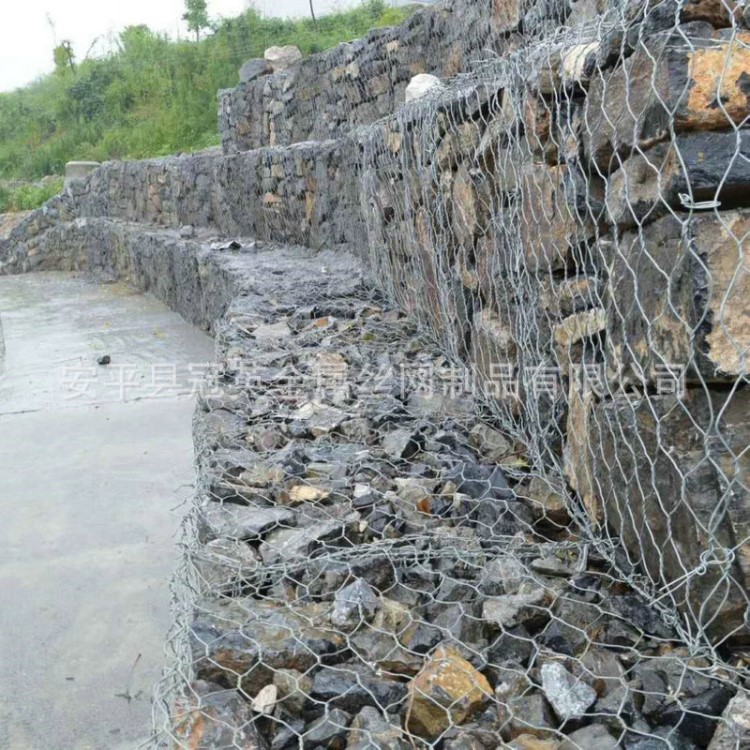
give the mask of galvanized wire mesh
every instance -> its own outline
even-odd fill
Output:
[[[201,487],[185,532],[185,566],[176,577],[182,613],[171,642],[173,661],[156,706],[161,742],[175,747],[278,748],[740,748],[750,743],[748,680],[748,320],[747,208],[750,38],[733,3],[621,4],[578,26],[588,9],[578,2],[563,29],[553,14],[537,27],[544,39],[481,67],[358,134],[362,203],[370,232],[369,262],[385,298],[331,284],[305,307],[270,300],[262,313],[245,311],[239,298],[217,337],[223,368],[196,419]]]

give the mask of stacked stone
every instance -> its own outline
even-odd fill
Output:
[[[449,79],[484,60],[492,59],[517,47],[522,37],[529,38],[551,31],[564,21],[569,9],[568,4],[539,0],[446,0],[438,5],[421,9],[398,27],[372,30],[363,38],[279,69],[258,60],[249,61],[240,71],[240,85],[219,93],[219,126],[224,151],[229,154],[268,146],[285,145],[311,140],[323,140],[345,136],[354,128],[370,124],[393,113],[404,100],[404,91],[413,75],[428,73]]]
[[[220,367],[214,387],[204,394],[194,423],[201,484],[195,518],[198,543],[191,551],[198,597],[189,634],[195,680],[174,708],[174,741],[192,748],[442,748],[446,750],[496,748],[718,748],[726,723],[718,720],[742,711],[747,701],[731,671],[716,670],[706,658],[690,658],[673,631],[638,594],[613,578],[610,564],[583,545],[557,490],[527,473],[525,448],[500,431],[489,413],[477,412],[474,397],[462,389],[463,377],[406,317],[370,296],[347,266],[321,266],[317,258],[285,257],[281,276],[270,252],[253,253],[255,285],[232,302],[216,333]]]
[[[355,172],[346,166],[357,159],[355,145],[347,139],[322,143],[299,144],[288,148],[268,148],[227,157],[216,151],[132,162],[112,162],[103,164],[85,184],[76,187],[73,193],[77,214],[82,217],[100,217],[178,229],[185,225],[208,229],[224,236],[244,236],[317,248],[345,245],[359,248],[365,239]]]
[[[749,35],[733,5],[716,1],[650,10],[636,1],[625,8],[580,2],[571,10],[570,29],[557,40],[527,47],[495,66],[371,128],[364,137],[363,189],[374,265],[393,299],[436,334],[447,352],[472,366],[505,426],[530,446],[537,469],[567,483],[569,508],[594,540],[625,544],[630,564],[638,565],[687,622],[684,636],[724,645],[746,639],[750,566],[750,481],[747,385],[750,335],[746,312],[750,275],[743,247],[748,227],[746,123],[750,110],[745,81],[750,73]],[[660,394],[661,379],[684,379],[685,394]],[[539,372],[555,372],[555,390],[539,391]],[[515,390],[500,393],[503,376],[514,380]],[[599,382],[586,381],[591,368]]]

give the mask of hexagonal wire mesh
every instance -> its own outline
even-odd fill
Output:
[[[199,491],[184,531],[185,558],[175,580],[177,623],[170,641],[171,659],[156,705],[159,744],[176,747],[277,748],[717,748],[748,747],[748,436],[748,262],[743,245],[747,234],[749,35],[733,3],[618,4],[579,29],[542,27],[540,40],[479,68],[358,134],[362,202],[370,234],[369,262],[385,298],[364,289],[330,289],[307,308],[270,303],[264,314],[230,310],[218,335],[224,368],[197,416]]]

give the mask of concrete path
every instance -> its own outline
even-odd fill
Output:
[[[213,343],[150,297],[139,295],[118,284],[103,286],[63,273],[0,278],[0,343],[0,418],[0,748],[7,750],[73,750],[138,747],[150,728],[150,692],[161,670],[164,638],[169,625],[168,580],[176,559],[175,533],[193,482],[191,428],[194,398],[187,394],[213,356]],[[96,366],[97,357],[111,355],[110,367]]]

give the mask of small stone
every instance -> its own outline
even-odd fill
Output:
[[[304,503],[317,502],[325,499],[330,496],[330,492],[322,488],[310,485],[296,485],[290,489],[286,497],[287,502],[282,504],[295,505]]]
[[[750,694],[742,690],[728,704],[716,731],[709,745],[707,750],[750,750]]]
[[[268,715],[272,713],[277,701],[278,693],[277,687],[272,683],[264,687],[255,697],[251,703],[252,710],[263,715]]]
[[[175,714],[178,718],[174,730],[175,738],[180,746],[193,748],[195,750],[208,750],[221,747],[231,747],[240,750],[265,750],[266,744],[260,737],[254,724],[250,705],[242,698],[236,690],[225,690],[214,684],[200,680],[191,684],[189,695],[178,699]]]
[[[563,722],[573,718],[579,718],[596,700],[597,694],[591,687],[568,672],[563,665],[557,662],[547,662],[541,667],[542,685],[545,696],[549,701],[558,717]]]
[[[110,364],[111,362],[111,356],[109,355],[103,355],[97,359],[97,364],[101,366],[106,366]]]
[[[435,651],[422,670],[409,685],[408,729],[419,736],[428,739],[438,738],[449,726],[463,723],[483,708],[492,696],[492,690],[486,678],[479,672],[452,647],[441,646]]]
[[[343,750],[351,717],[350,713],[337,708],[326,711],[325,715],[313,723],[302,737],[304,750],[311,750],[315,748],[329,748],[333,750]]]
[[[507,746],[515,750],[555,750],[561,746],[558,740],[552,739],[545,739],[537,737],[531,734],[521,734]]]
[[[418,74],[411,79],[405,90],[405,102],[413,101],[421,98],[425,96],[430,92],[434,90],[440,90],[444,88],[440,79],[433,75],[427,74]]]
[[[189,239],[193,237],[195,233],[194,227],[191,225],[183,225],[180,230],[180,237],[184,239]]]
[[[559,750],[615,750],[619,746],[617,741],[610,733],[604,725],[596,724],[582,728],[571,733],[559,746]]]
[[[222,504],[212,503],[203,510],[201,518],[211,536],[217,538],[244,540],[258,539],[274,529],[295,527],[298,518],[292,510],[280,507],[266,508],[257,508],[227,503]]]
[[[482,608],[482,619],[502,629],[512,628],[519,625],[529,626],[547,618],[549,614],[544,605],[547,597],[544,589],[540,587],[531,589],[526,585],[525,590],[521,590],[517,593],[504,595],[492,598],[485,601]]]
[[[470,439],[471,445],[479,451],[484,459],[491,463],[499,463],[507,456],[513,452],[513,444],[500,432],[483,423],[479,423],[473,427],[470,433]]]
[[[285,46],[273,46],[265,50],[264,55],[265,60],[270,64],[274,72],[282,71],[287,69],[302,59],[302,54],[298,47],[290,44]]]
[[[366,581],[359,579],[337,592],[334,602],[334,606],[331,616],[331,622],[335,625],[347,629],[355,627],[364,622],[369,622],[375,615],[379,602],[377,595]]]
[[[248,83],[264,75],[270,74],[273,70],[267,59],[252,59],[245,62],[241,67],[239,71],[239,75],[240,83]]]
[[[356,712],[367,706],[377,707],[382,711],[398,711],[406,695],[407,689],[403,682],[379,676],[372,670],[360,664],[344,664],[322,669],[316,673],[313,681],[312,696],[314,700],[329,706],[343,709],[350,712]]]
[[[277,688],[277,702],[288,712],[293,715],[298,715],[303,709],[306,703],[310,698],[312,690],[312,678],[308,675],[292,669],[279,669],[274,672],[273,683]]]
[[[374,707],[365,706],[357,715],[351,723],[346,746],[347,750],[407,750],[410,746],[404,738],[401,728],[397,725],[398,719],[393,723],[384,718],[383,713]]]
[[[419,450],[419,443],[416,435],[412,430],[406,429],[398,429],[388,433],[382,440],[382,445],[386,455],[395,460],[402,459],[408,459]]]

